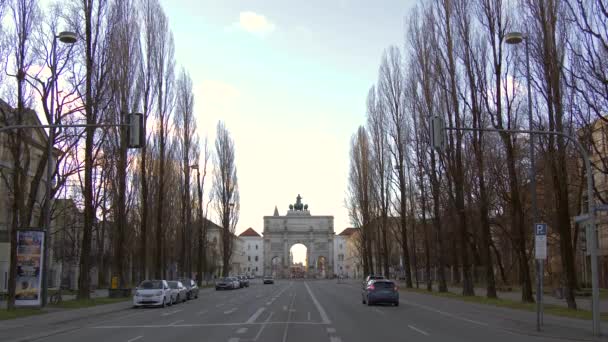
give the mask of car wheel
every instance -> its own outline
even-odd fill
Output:
[[[367,304],[368,306],[372,306],[373,304],[368,298],[367,300]]]
[[[399,302],[398,301],[393,304],[398,307],[399,306]]]

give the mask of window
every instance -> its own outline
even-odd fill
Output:
[[[342,249],[342,244],[339,244],[339,249]]]
[[[248,266],[248,272],[252,271],[251,270],[250,266],[249,268]]]
[[[258,267],[256,265],[255,269],[256,273],[258,271]]]
[[[248,256],[248,261],[251,261],[251,256]]]
[[[255,259],[256,263],[258,261],[258,257],[256,254]]]
[[[255,247],[257,251],[258,249],[258,245],[256,243]]]
[[[248,245],[248,250],[252,249],[251,248],[251,245],[249,243]]]

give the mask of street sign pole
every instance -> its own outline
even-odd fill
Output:
[[[543,288],[544,262],[547,257],[547,225],[543,223],[535,223],[535,255],[537,266],[537,331],[540,331],[543,324]]]

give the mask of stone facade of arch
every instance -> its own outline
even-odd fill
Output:
[[[308,209],[298,210],[289,210],[285,216],[280,216],[275,208],[275,214],[271,216],[264,216],[264,274],[282,278],[289,277],[289,253],[292,246],[299,243],[304,245],[307,249],[306,263],[307,267],[307,277],[328,277],[332,275],[334,262],[333,258],[334,220],[333,216],[313,216]],[[317,261],[320,257],[324,257],[326,261],[324,273],[316,268]],[[279,270],[273,270],[272,261],[277,256],[281,261]]]

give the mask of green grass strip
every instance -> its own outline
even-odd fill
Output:
[[[43,314],[47,312],[37,308],[16,308],[18,309],[10,310],[0,310],[0,320],[6,320],[29,316]]]

